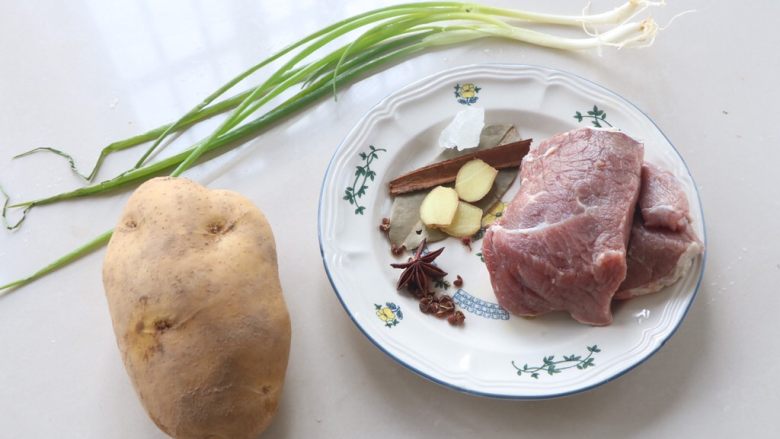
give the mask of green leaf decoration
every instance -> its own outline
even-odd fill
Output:
[[[598,108],[595,104],[591,110],[587,111],[584,116],[580,111],[576,111],[573,117],[580,123],[585,119],[591,119],[591,123],[594,127],[599,128],[603,127],[602,123],[610,127],[614,126],[607,120],[607,116],[606,112],[602,109]]]
[[[365,207],[359,204],[359,199],[363,197],[367,192],[368,186],[366,183],[369,181],[374,181],[376,177],[376,172],[371,169],[371,163],[375,160],[379,158],[379,152],[386,152],[386,149],[381,148],[377,148],[373,145],[369,145],[369,152],[360,152],[358,155],[364,164],[357,166],[354,174],[355,178],[352,185],[346,188],[343,199],[356,207],[354,213],[357,215],[364,215]]]
[[[435,287],[442,289],[449,289],[451,285],[450,282],[449,282],[444,279],[439,279],[435,280]]]
[[[550,376],[561,373],[565,370],[574,368],[581,370],[596,366],[594,356],[602,350],[596,345],[592,346],[587,346],[588,355],[584,357],[574,354],[568,355],[564,355],[561,360],[555,360],[555,355],[544,356],[542,359],[542,364],[538,366],[529,366],[526,362],[522,367],[518,367],[514,361],[510,362],[515,369],[518,376],[528,375],[532,378],[539,379],[539,372],[545,372]]]

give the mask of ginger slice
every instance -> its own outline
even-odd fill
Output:
[[[455,189],[462,200],[468,202],[476,202],[483,198],[491,189],[499,171],[480,159],[474,159],[463,165],[456,176]]]
[[[420,207],[420,217],[422,221],[426,226],[439,227],[449,226],[452,222],[457,210],[459,201],[457,192],[451,188],[442,186],[438,186],[431,191],[425,198]]]

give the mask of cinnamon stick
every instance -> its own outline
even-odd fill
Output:
[[[478,151],[452,159],[436,163],[423,167],[400,176],[389,182],[389,191],[392,196],[429,188],[455,181],[459,169],[467,162],[474,159],[480,159],[497,169],[501,169],[519,166],[523,157],[528,153],[532,139],[527,139],[491,148]]]

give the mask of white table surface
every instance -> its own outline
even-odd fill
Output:
[[[780,307],[780,247],[778,241],[780,142],[780,62],[776,24],[780,3],[768,0],[747,3],[676,0],[654,15],[663,25],[675,12],[697,8],[661,33],[652,49],[573,54],[488,40],[422,54],[342,90],[338,102],[326,100],[218,159],[186,174],[215,188],[229,188],[249,195],[267,214],[277,239],[281,278],[293,323],[292,351],[280,412],[265,437],[556,437],[779,437],[780,389],[777,311]],[[452,66],[481,62],[530,63],[565,69],[601,83],[634,102],[655,120],[685,157],[699,186],[705,210],[709,240],[707,268],[699,295],[681,329],[655,356],[625,376],[589,392],[561,399],[535,402],[498,401],[459,394],[414,375],[376,349],[352,324],[331,289],[320,260],[316,228],[317,199],[328,160],[351,126],[381,98],[410,81]],[[56,146],[71,152],[82,167],[89,168],[102,145],[168,122],[199,101],[208,92],[275,49],[338,19],[387,3],[382,1],[223,1],[79,0],[70,2],[0,1],[0,182],[15,199],[26,199],[81,185],[59,158],[43,155],[12,161],[11,156],[35,146]],[[101,282],[101,250],[63,270],[0,298],[0,438],[151,438],[164,436],[148,418],[135,395],[117,350]],[[0,283],[30,272],[112,226],[129,193],[34,209],[21,231],[0,233]],[[584,0],[495,2],[499,5],[521,4],[529,9],[578,14]],[[123,169],[135,155],[124,153],[109,161],[104,177]],[[198,130],[179,139],[185,143],[197,140],[206,131]],[[595,0],[596,10],[621,3]]]

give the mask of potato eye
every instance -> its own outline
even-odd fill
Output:
[[[172,323],[169,320],[165,319],[160,319],[162,320],[156,320],[154,323],[155,330],[159,332],[163,332],[168,329],[172,327]]]
[[[207,228],[209,233],[214,234],[224,234],[230,232],[235,226],[235,222],[227,225],[224,223],[214,223],[210,224]]]

